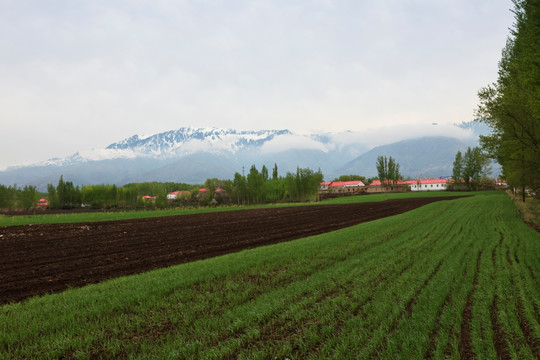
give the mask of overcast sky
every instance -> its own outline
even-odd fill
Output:
[[[233,1],[165,1],[107,0],[103,1],[39,0],[0,0],[0,167],[35,162],[107,145],[135,134],[153,134],[185,126],[231,128],[240,130],[263,129],[287,129],[297,132],[315,132],[362,131],[384,126],[457,123],[472,120],[477,103],[477,90],[497,79],[497,64],[513,21],[511,0],[473,0]]]

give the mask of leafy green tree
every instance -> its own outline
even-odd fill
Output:
[[[284,179],[286,190],[285,198],[286,197],[290,201],[295,201],[299,196],[296,178],[294,173],[288,172],[287,173]]]
[[[241,173],[236,172],[234,176],[233,185],[233,186],[235,190],[233,196],[236,200],[237,204],[246,204],[247,202],[247,181],[245,177],[240,174]]]
[[[16,207],[17,187],[16,185],[12,186],[8,186],[0,185],[0,208],[5,209],[12,209]]]
[[[472,148],[472,150],[469,146],[463,157],[463,168],[462,175],[466,185],[469,187],[473,187],[479,183],[481,177],[483,165],[484,165],[485,161],[484,155],[479,147]]]
[[[156,197],[155,206],[158,208],[163,209],[169,207],[170,205],[167,198],[167,194],[163,192]]]
[[[456,186],[462,179],[463,181],[463,170],[464,166],[463,161],[463,156],[460,150],[456,154],[455,160],[453,164],[453,170],[452,177]]]
[[[216,189],[224,187],[223,186],[223,181],[217,178],[210,178],[212,179],[207,179],[204,185],[204,187],[208,190],[205,194],[205,199],[208,204],[212,203],[216,198]]]
[[[297,167],[297,171],[296,174],[288,172],[284,180],[285,180],[286,193],[290,201],[312,201],[317,199],[319,186],[324,177],[320,169],[316,172],[308,168],[303,168]]]
[[[261,170],[261,174],[263,179],[263,182],[266,182],[269,178],[269,174],[268,170],[264,164]]]
[[[381,184],[385,184],[388,178],[388,159],[384,156],[378,156],[377,159],[376,165],[378,176],[378,178],[381,182]]]
[[[20,191],[19,195],[19,199],[21,206],[25,209],[29,209],[35,206],[37,201],[38,201],[38,195],[37,190],[35,186],[30,186],[26,185],[24,189]]]
[[[258,171],[255,165],[252,165],[249,173],[247,177],[247,184],[249,191],[249,197],[251,202],[256,203],[263,203],[265,198],[264,193],[264,179],[263,174]]]
[[[286,193],[286,189],[285,182],[283,178],[275,178],[277,179],[272,178],[265,183],[266,202],[276,203],[285,200]]]
[[[400,170],[400,166],[391,156],[388,158],[385,156],[378,156],[376,164],[377,171],[378,173],[378,177],[381,182],[381,184],[385,185],[389,184],[396,185],[401,178]]]
[[[229,204],[234,198],[233,199],[234,189],[234,185],[232,180],[226,179],[227,180],[222,180],[221,187],[225,190],[224,194],[220,193],[216,194],[220,203]]]
[[[279,175],[278,174],[278,170],[277,163],[275,163],[274,166],[272,174],[272,179],[274,180],[278,179]]]
[[[388,180],[395,186],[397,183],[401,178],[400,169],[400,165],[391,157],[389,157],[388,162]]]
[[[490,135],[481,137],[481,144],[491,157],[495,159],[501,164],[510,184],[521,187],[524,196],[526,187],[530,188],[536,193],[540,195],[540,145],[540,61],[540,0],[514,0],[514,8],[515,22],[502,52],[497,81],[481,89],[478,94],[480,102],[477,112],[478,119],[488,124],[493,129]]]
[[[47,188],[49,204],[49,208],[54,209],[59,209],[60,205],[56,188],[54,185],[48,183]]]
[[[57,185],[56,190],[57,195],[58,199],[58,208],[68,209],[80,206],[81,202],[81,198],[80,189],[74,186],[72,182],[66,182],[63,180],[63,176],[61,176]]]

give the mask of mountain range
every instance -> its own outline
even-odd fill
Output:
[[[358,174],[368,177],[377,176],[375,164],[378,155],[392,156],[396,159],[404,176],[416,177],[445,176],[451,175],[453,161],[458,150],[464,151],[469,146],[477,145],[477,133],[486,132],[474,123],[464,123],[456,126],[470,130],[475,134],[465,139],[445,136],[420,136],[373,147],[356,140],[354,132],[303,135],[286,130],[241,131],[229,129],[186,127],[149,136],[134,135],[104,148],[74,154],[64,159],[54,158],[38,164],[8,168],[0,173],[0,184],[35,185],[43,191],[48,184],[56,184],[60,176],[76,185],[108,183],[120,185],[132,182],[155,181],[169,181],[201,184],[208,178],[232,179],[235,172],[247,174],[254,163],[259,170],[264,165],[271,170],[276,163],[280,175],[296,171],[296,167],[321,169],[327,181],[344,174]]]

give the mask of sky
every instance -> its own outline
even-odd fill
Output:
[[[497,80],[497,65],[514,19],[511,0],[396,0],[228,1],[100,0],[91,1],[51,0],[0,0],[0,167],[33,163],[95,148],[101,148],[135,134],[153,134],[186,126],[228,128],[240,130],[283,129],[304,133],[353,131],[360,132],[394,129],[402,134],[435,122],[442,125],[474,120],[478,89]]]

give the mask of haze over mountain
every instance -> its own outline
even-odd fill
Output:
[[[386,133],[388,144],[373,147],[371,143],[375,135],[365,134],[361,136],[354,132],[314,134],[298,134],[285,129],[279,130],[242,131],[231,129],[185,127],[149,136],[134,135],[104,148],[74,154],[64,159],[55,158],[42,163],[28,166],[12,167],[0,172],[0,184],[34,185],[43,190],[48,183],[55,184],[61,176],[77,185],[107,183],[120,185],[131,182],[152,181],[170,181],[200,184],[208,178],[232,179],[235,172],[247,173],[253,163],[260,169],[264,164],[270,169],[277,163],[280,175],[295,171],[298,166],[304,168],[321,169],[327,181],[342,174],[359,174],[369,177],[376,176],[375,161],[378,155],[394,156],[401,166],[403,176],[447,176],[451,174],[452,163],[457,151],[476,144],[478,133],[486,133],[481,123],[464,123],[454,127],[469,135],[462,138],[427,134],[394,142],[391,132]],[[386,136],[383,130],[379,136]]]

